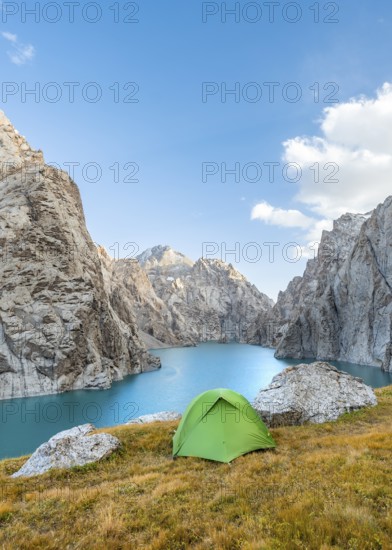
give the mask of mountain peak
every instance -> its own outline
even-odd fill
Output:
[[[167,245],[158,245],[146,250],[137,257],[139,262],[146,270],[157,267],[165,267],[175,265],[185,265],[191,267],[193,266],[194,262],[181,253],[176,251]]]
[[[42,163],[44,162],[42,152],[32,149],[25,138],[16,130],[3,111],[0,110],[0,161],[2,165],[19,165],[23,163],[35,162]]]

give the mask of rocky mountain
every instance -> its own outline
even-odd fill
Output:
[[[276,347],[276,357],[313,358],[324,360],[340,360],[382,367],[385,371],[392,371],[391,351],[392,277],[392,196],[367,215],[346,214],[336,221],[332,231],[323,233],[317,258],[308,262],[304,277],[293,279],[285,292],[281,293],[268,319],[269,333],[265,335],[260,327],[256,327],[251,341]]]
[[[254,330],[250,334],[249,342],[270,347],[278,348],[282,339],[296,338],[293,329],[293,323],[304,314],[303,312],[316,308],[315,297],[323,294],[329,283],[333,281],[337,272],[347,259],[366,217],[360,214],[346,214],[334,222],[332,231],[323,231],[317,257],[308,261],[303,277],[294,277],[285,291],[281,291],[278,296],[278,300],[268,316],[267,322],[263,319],[255,325]]]
[[[157,359],[149,355],[139,337],[129,293],[120,290],[120,282],[115,278],[111,280],[110,268],[103,262],[87,231],[78,188],[66,173],[45,164],[42,153],[31,149],[27,142],[13,127],[4,114],[0,111],[0,159],[1,165],[0,188],[0,283],[0,399],[61,392],[81,388],[105,388],[128,373],[137,373],[159,366]]]
[[[175,333],[173,328],[175,324],[172,313],[168,306],[157,296],[145,270],[141,266],[139,262],[135,259],[124,260],[122,259],[115,261],[111,259],[112,281],[116,280],[120,282],[120,287],[117,292],[118,299],[121,301],[125,289],[132,297],[132,308],[136,318],[139,329],[139,333],[148,348],[158,348],[164,345],[171,346],[188,345],[193,342],[187,341],[181,333]]]
[[[274,302],[263,294],[231,265],[218,260],[199,259],[196,263],[167,246],[157,246],[142,253],[136,260],[121,260],[114,263],[114,270],[123,283],[137,297],[135,312],[139,327],[144,334],[155,339],[155,345],[159,347],[159,341],[171,345],[193,345],[199,342],[211,340],[225,342],[233,340],[242,342],[246,341],[248,328],[253,326],[257,317],[270,311]]]
[[[145,251],[137,257],[137,259],[141,266],[152,276],[156,271],[162,273],[167,270],[173,273],[181,273],[194,265],[194,262],[181,253],[174,251],[171,247],[159,245]]]

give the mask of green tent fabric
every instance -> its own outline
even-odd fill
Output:
[[[267,428],[245,397],[235,391],[220,388],[204,392],[193,399],[188,406],[183,416],[173,439],[173,456],[193,456],[227,463],[240,456],[249,452],[260,449],[274,448],[276,444]]]

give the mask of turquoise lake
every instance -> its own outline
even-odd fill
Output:
[[[121,424],[139,415],[169,410],[183,412],[191,399],[205,390],[220,387],[226,387],[239,392],[252,401],[260,389],[270,383],[272,378],[286,367],[303,361],[274,359],[274,350],[242,344],[233,343],[229,344],[206,343],[194,348],[174,348],[151,351],[161,358],[162,366],[160,370],[140,375],[134,375],[114,384],[108,391],[76,391],[55,395],[0,401],[0,458],[14,457],[33,452],[40,444],[59,431],[81,424],[91,422],[99,427]],[[392,384],[392,374],[387,374],[376,368],[337,362],[333,362],[336,367],[362,379],[374,388]]]

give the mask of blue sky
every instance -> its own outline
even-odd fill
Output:
[[[346,210],[363,211],[373,207],[389,194],[389,153],[391,89],[383,84],[392,82],[392,6],[390,2],[362,0],[333,3],[299,1],[302,13],[285,1],[277,4],[273,22],[269,21],[268,7],[262,2],[241,2],[237,23],[230,14],[225,21],[220,2],[155,2],[142,0],[138,5],[137,23],[125,23],[123,19],[132,16],[132,3],[118,3],[120,20],[117,24],[108,3],[101,3],[101,15],[91,3],[83,18],[81,1],[71,24],[67,6],[58,1],[56,11],[43,1],[36,16],[24,14],[20,3],[3,2],[0,57],[2,70],[2,109],[33,146],[43,149],[47,162],[78,163],[73,176],[80,187],[88,226],[93,239],[117,255],[124,256],[135,249],[125,244],[135,242],[140,251],[157,244],[168,244],[195,260],[202,255],[204,242],[217,243],[215,255],[232,263],[264,292],[275,298],[293,276],[302,274],[307,258],[313,254],[310,245],[335,218]],[[281,174],[287,162],[302,169],[301,180],[293,183],[294,173]],[[82,90],[89,81],[97,84],[84,89],[86,94],[102,91],[102,98],[94,103],[85,99]],[[229,170],[239,166],[240,182],[228,174],[224,183],[221,172],[222,162]],[[266,163],[279,163],[273,183],[268,180]],[[124,102],[125,96],[135,90],[131,82],[138,84],[137,103]],[[202,163],[220,171],[202,180]],[[286,244],[294,242],[303,247],[300,260],[292,263],[296,250]],[[323,181],[334,165],[338,167],[337,182]],[[215,93],[202,100],[203,82],[209,82]],[[314,182],[313,162],[319,162],[322,183]],[[100,181],[94,183],[95,169],[89,163],[98,163],[102,172]],[[66,82],[78,83],[72,103]],[[269,102],[267,82],[276,82],[274,97]],[[240,96],[222,95],[223,90],[236,87]],[[39,86],[38,96],[24,95],[24,88],[30,89]],[[139,182],[127,181],[137,164]],[[202,22],[202,11],[220,9]],[[320,23],[315,23],[315,6],[320,8]],[[290,101],[299,92],[303,95],[297,102]],[[237,248],[237,257],[224,252]],[[317,102],[314,83],[321,89]],[[114,181],[115,171],[119,166],[119,182]],[[117,82],[120,101],[114,100]],[[324,18],[339,20],[334,23],[323,22]],[[61,93],[57,102],[47,100]],[[260,100],[251,102],[261,90]],[[226,2],[227,10],[237,3]],[[30,10],[36,2],[25,3]],[[323,102],[329,97],[338,103]],[[269,254],[275,242],[273,259]],[[97,15],[98,22],[87,22]],[[298,22],[289,23],[297,14]]]

